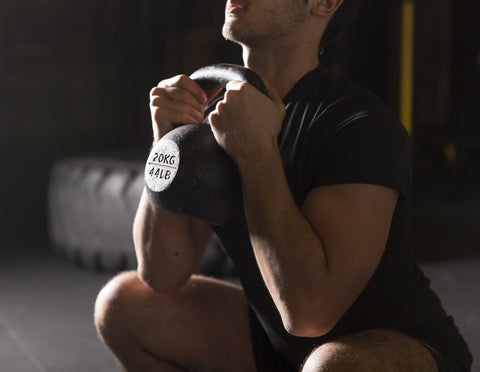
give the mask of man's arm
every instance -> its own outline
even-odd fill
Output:
[[[244,207],[253,248],[263,278],[281,316],[286,330],[296,336],[311,337],[323,335],[333,327],[358,296],[372,275],[384,251],[394,210],[398,197],[397,191],[380,186],[360,184],[339,185],[315,188],[308,196],[301,211],[295,204],[285,176],[277,144],[277,139],[284,113],[284,107],[276,92],[270,87],[270,100],[242,82],[230,83],[224,100],[217,105],[216,111],[211,114],[210,120],[217,141],[236,162],[242,177]]]
[[[151,205],[144,189],[138,208],[133,227],[133,236],[138,264],[137,272],[142,281],[155,291],[165,293],[172,293],[178,291],[186,282],[198,267],[203,256],[207,244],[212,234],[211,225],[203,221],[155,208]]]
[[[297,336],[313,337],[325,334],[334,326],[362,291],[375,270],[383,254],[387,240],[391,221],[398,195],[396,191],[380,186],[361,184],[336,185],[316,188],[310,192],[301,211],[297,208],[285,178],[279,156],[262,157],[262,165],[256,163],[242,165],[245,213],[256,258],[267,286],[281,315],[286,331]]]
[[[150,287],[158,292],[169,293],[178,291],[189,278],[198,266],[212,232],[211,228],[208,223],[189,217],[154,208],[150,203],[144,190],[139,204],[133,227],[133,235],[138,264],[138,273],[141,280]],[[179,125],[203,121],[203,114],[207,100],[205,93],[194,81],[183,74],[161,82],[150,93],[150,105],[154,142],[158,141],[164,134]]]

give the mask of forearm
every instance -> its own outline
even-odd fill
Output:
[[[310,224],[298,208],[293,198],[285,176],[279,153],[275,143],[270,151],[266,151],[254,159],[246,159],[238,164],[242,174],[244,206],[254,252],[260,269],[268,289],[281,315],[286,329],[293,333],[304,328],[303,320],[308,320],[312,311],[317,312],[315,302],[327,282],[328,264],[322,243]]]
[[[208,223],[193,218],[154,208],[149,201],[145,190],[141,198],[133,226],[133,236],[138,264],[138,272],[141,279],[154,290],[161,292],[174,292],[181,288],[196,269],[203,255],[204,251],[212,232]],[[198,122],[203,120],[207,96],[201,87],[186,75],[179,75],[172,78],[163,80],[150,91],[150,108],[154,141],[158,141],[163,135],[179,125]]]
[[[150,203],[144,190],[141,198],[133,226],[133,236],[138,265],[138,272],[141,279],[150,287],[159,292],[174,292],[181,288],[195,270],[199,263],[203,254],[203,250],[208,241],[210,231],[206,223],[178,214],[155,208]]]

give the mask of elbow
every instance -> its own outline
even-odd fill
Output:
[[[340,318],[328,314],[326,311],[316,311],[314,306],[308,306],[307,308],[299,309],[293,312],[280,312],[283,324],[286,331],[292,336],[309,338],[322,336],[330,332],[337,323]]]
[[[286,330],[290,335],[298,337],[311,338],[318,337],[322,336],[326,334],[333,328],[335,324],[331,324],[314,319],[295,319],[294,321],[284,322],[284,326]]]

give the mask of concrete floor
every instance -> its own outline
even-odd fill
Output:
[[[112,372],[120,370],[97,338],[92,321],[93,304],[97,292],[108,279],[109,275],[89,272],[77,268],[59,258],[46,246],[33,246],[15,250],[15,247],[3,246],[0,251],[0,372]],[[438,262],[422,265],[432,281],[432,285],[439,293],[447,310],[454,315],[458,326],[467,340],[475,358],[473,371],[480,372],[480,256],[447,263]]]
[[[0,264],[0,372],[111,372],[120,370],[98,339],[92,322],[93,306],[96,294],[108,279],[107,275],[83,271],[60,259],[45,247],[32,247],[15,252],[12,247],[2,247]]]
[[[474,357],[473,371],[480,372],[480,257],[459,259],[455,261],[446,263],[439,262],[426,264],[422,265],[426,275],[430,278],[433,289],[438,293],[447,312],[454,316],[457,325],[467,342]]]

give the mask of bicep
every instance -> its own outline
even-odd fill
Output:
[[[320,240],[324,249],[327,261],[329,276],[332,280],[333,289],[343,294],[345,306],[349,306],[361,292],[373,274],[384,252],[388,237],[394,211],[399,195],[397,191],[383,186],[368,184],[342,184],[329,186],[315,187],[308,195],[303,206],[302,211]]]

